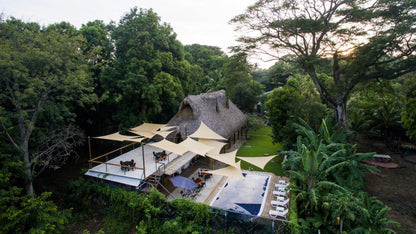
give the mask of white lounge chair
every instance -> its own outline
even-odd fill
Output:
[[[274,207],[280,207],[278,206],[282,207],[286,207],[289,201],[289,199],[287,199],[282,201],[280,200],[273,200],[271,201],[271,205]]]
[[[281,187],[277,187],[276,190],[282,192],[286,192],[285,188]]]
[[[277,206],[275,207],[274,207],[276,211],[282,212],[288,208],[286,208],[281,206]]]
[[[276,218],[280,212],[279,212],[276,210],[269,210],[269,214],[272,218]]]
[[[282,217],[286,219],[287,213],[288,213],[288,209],[283,210],[282,212],[275,210],[269,210],[269,215],[274,218],[278,217],[276,216]]]
[[[275,197],[280,196],[287,196],[287,194],[284,190],[284,192],[278,191],[273,191],[273,194]]]
[[[288,198],[285,196],[276,196],[276,200],[278,201],[282,201],[281,202],[285,200],[286,199]]]
[[[275,188],[277,189],[281,188],[285,189],[288,185],[289,184],[281,184],[277,183],[276,185],[275,183]]]
[[[290,182],[286,182],[285,180],[280,180],[279,179],[278,184],[286,186],[290,185]]]

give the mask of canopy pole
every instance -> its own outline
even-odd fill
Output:
[[[144,145],[143,141],[141,142],[142,146],[142,152],[143,166],[144,179],[146,179],[145,164],[145,160],[144,149]]]
[[[89,162],[89,167],[91,170],[91,162],[92,158],[91,149],[91,145],[90,136],[88,136],[88,140],[89,154],[90,161]]]

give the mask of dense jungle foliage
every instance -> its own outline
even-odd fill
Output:
[[[393,148],[403,142],[415,143],[416,137],[416,84],[413,31],[415,2],[409,1],[377,1],[373,8],[363,9],[359,15],[353,12],[363,6],[360,1],[337,1],[322,0],[313,2],[346,4],[345,8],[334,9],[333,13],[346,15],[344,23],[366,23],[373,18],[372,26],[378,27],[381,19],[396,27],[388,28],[347,55],[337,51],[329,57],[320,52],[321,47],[304,49],[285,43],[299,53],[283,55],[270,69],[259,69],[249,63],[248,52],[259,44],[272,41],[272,34],[257,38],[241,38],[247,47],[234,48],[233,55],[228,55],[218,47],[194,44],[186,46],[177,40],[174,30],[152,10],[133,8],[116,23],[106,24],[99,20],[88,22],[78,29],[65,22],[45,26],[12,18],[0,18],[0,130],[2,140],[0,144],[0,232],[63,233],[67,225],[98,208],[111,224],[126,223],[107,232],[170,232],[174,230],[181,233],[197,231],[208,232],[216,214],[210,212],[207,206],[184,200],[167,201],[160,194],[153,192],[148,197],[81,182],[72,182],[65,207],[59,207],[50,199],[51,193],[38,193],[33,183],[42,172],[62,167],[68,158],[76,156],[87,135],[97,136],[138,125],[144,122],[166,123],[176,112],[184,96],[225,89],[229,98],[245,113],[254,113],[265,118],[272,128],[274,141],[282,143],[290,156],[285,165],[288,174],[292,179],[298,215],[292,227],[303,232],[333,232],[342,221],[346,231],[379,233],[390,232],[390,227],[397,225],[385,215],[389,208],[363,191],[365,164],[361,161],[372,155],[358,153],[352,142],[360,136],[379,138]],[[353,35],[363,33],[355,27],[348,31],[320,18],[316,21],[300,17],[293,20],[278,18],[264,29],[276,28],[288,33],[279,35],[291,42],[293,37],[332,32],[344,43]],[[260,1],[244,14],[234,18],[233,23],[252,25],[250,21],[256,12],[269,12],[274,1]],[[278,9],[299,11],[288,3]],[[282,48],[286,45],[281,41],[273,48]],[[331,45],[328,40],[321,39],[320,43]],[[336,119],[332,126],[328,119]],[[74,216],[71,207],[77,208]]]

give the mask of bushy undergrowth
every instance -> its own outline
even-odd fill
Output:
[[[71,215],[71,210],[59,210],[57,205],[50,199],[52,193],[46,192],[39,194],[27,195],[24,193],[22,188],[16,186],[18,179],[16,176],[23,165],[21,161],[17,161],[10,155],[0,153],[0,161],[2,162],[0,165],[0,233],[62,233]]]
[[[106,224],[104,228],[104,232],[131,232],[134,228],[139,233],[211,233],[216,213],[210,211],[207,205],[184,199],[176,199],[170,202],[165,199],[164,195],[154,190],[148,195],[140,194],[136,192],[128,191],[122,189],[106,187],[100,184],[95,184],[85,180],[81,179],[70,183],[69,187],[68,200],[71,206],[76,208],[78,212],[88,214],[92,212],[97,212],[104,216],[106,220]],[[113,229],[117,226],[117,230]]]

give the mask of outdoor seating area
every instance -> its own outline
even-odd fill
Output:
[[[211,178],[212,176],[212,174],[207,172],[208,170],[209,169],[205,169],[201,168],[198,172],[198,176],[205,180],[207,180]]]
[[[273,196],[277,199],[271,201],[272,209],[269,210],[269,215],[273,218],[281,217],[282,218],[287,219],[288,207],[289,202],[288,191],[288,187],[290,184],[290,182],[286,182],[285,180],[279,180],[279,182],[275,184],[275,189],[277,189],[273,191]]]
[[[127,171],[134,170],[135,165],[136,167],[136,162],[135,164],[134,159],[132,159],[128,161],[121,161],[120,159],[120,163],[121,167],[120,167],[122,171]]]
[[[180,189],[179,193],[181,198],[187,198],[193,200],[197,200],[195,199],[202,195],[201,194],[202,189],[206,186],[207,182],[212,178],[212,174],[206,173],[204,172],[209,170],[207,169],[200,168],[190,176],[192,177],[190,178],[184,177],[180,175],[177,175],[169,179],[172,183],[173,185],[179,189]]]
[[[165,160],[166,152],[164,149],[163,151],[159,152],[157,152],[153,151],[153,157],[155,161],[164,160]]]

